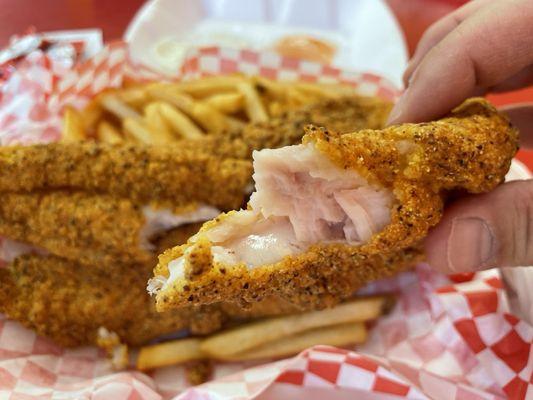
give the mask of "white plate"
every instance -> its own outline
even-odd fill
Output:
[[[293,34],[310,34],[336,44],[338,51],[332,64],[343,69],[376,73],[389,79],[398,87],[402,87],[401,77],[407,63],[407,49],[401,30],[392,13],[383,0],[230,0],[151,0],[144,5],[134,18],[127,29],[124,38],[130,43],[132,58],[162,72],[170,73],[179,67],[184,51],[191,46],[218,45],[229,47],[248,47],[254,49],[268,49],[282,36]]]

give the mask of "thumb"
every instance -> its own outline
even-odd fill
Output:
[[[454,202],[446,210],[443,218],[437,227],[432,230],[425,241],[425,249],[429,264],[442,272],[449,273],[467,272],[501,266],[533,265],[533,180],[507,182],[489,193],[478,195],[470,195]]]
[[[533,148],[533,103],[522,103],[520,104],[514,104],[501,107],[500,110],[504,111],[509,117],[514,126],[520,131],[520,141],[522,146],[529,149]]]

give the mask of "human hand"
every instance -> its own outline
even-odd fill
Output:
[[[431,26],[420,42],[404,76],[407,89],[391,112],[389,123],[418,122],[438,118],[469,97],[497,91],[506,91],[533,84],[533,0],[474,0]],[[499,266],[533,265],[533,180],[503,184],[490,193],[463,197],[454,202],[447,208],[439,225],[431,231],[425,243],[426,252],[430,265],[447,273],[463,272]],[[533,104],[509,107],[505,110],[521,133],[521,144],[526,147],[533,147]]]

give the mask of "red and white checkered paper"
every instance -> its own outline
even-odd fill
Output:
[[[388,280],[370,284],[362,293],[395,292],[398,296],[397,305],[391,313],[378,321],[372,329],[367,343],[352,350],[320,346],[305,351],[296,357],[250,368],[250,364],[220,364],[215,367],[213,381],[189,389],[181,366],[163,368],[148,374],[131,371],[118,373],[111,371],[102,353],[94,348],[63,349],[4,317],[0,317],[0,399],[56,398],[135,399],[252,399],[303,398],[307,399],[384,398],[433,399],[533,399],[533,327],[511,315],[499,271],[494,270],[446,278],[421,263],[415,269]],[[169,79],[129,61],[125,43],[115,43],[91,60],[66,73],[58,73],[43,54],[31,54],[20,68],[0,90],[0,144],[47,142],[57,140],[60,135],[60,112],[65,103],[81,106],[92,96],[104,88],[120,85],[124,79]],[[171,79],[188,79],[200,76],[233,73],[258,74],[273,78],[350,83],[362,93],[393,99],[400,93],[386,80],[371,74],[341,71],[333,67],[283,58],[274,54],[219,48],[204,48],[192,51],[179,72]],[[12,244],[0,240],[0,258],[10,252]]]

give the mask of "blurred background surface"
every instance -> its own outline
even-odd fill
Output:
[[[2,0],[0,10],[0,46],[6,45],[11,35],[24,32],[29,26],[34,26],[39,31],[90,28],[98,28],[102,29],[105,41],[121,38],[128,24],[142,4],[144,0],[28,0]],[[433,22],[467,2],[467,0],[386,0],[400,24],[404,33],[410,54],[412,55],[422,34]],[[490,100],[499,105],[520,102],[533,101],[533,88],[527,88],[522,90],[508,93],[489,96]],[[527,151],[521,150],[517,157],[525,162],[533,171],[533,151]]]

